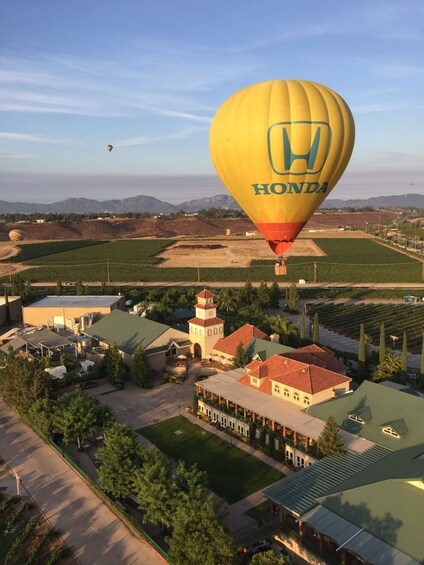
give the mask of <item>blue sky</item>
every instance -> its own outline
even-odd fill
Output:
[[[3,0],[0,9],[1,86],[0,93],[0,200],[52,202],[75,195],[101,199],[147,194],[173,203],[226,192],[216,176],[209,156],[208,132],[211,119],[222,102],[235,91],[252,83],[273,79],[304,79],[319,82],[339,92],[352,109],[356,125],[356,143],[349,167],[330,197],[346,199],[424,191],[424,2],[420,0],[293,1],[277,0],[72,0]],[[111,154],[104,149],[110,142],[115,148]]]

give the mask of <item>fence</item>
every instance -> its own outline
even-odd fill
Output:
[[[133,534],[149,544],[164,560],[167,564],[167,555],[163,549],[135,522],[133,518],[126,513],[125,508],[121,509],[121,505],[109,498],[84,472],[77,464],[72,455],[65,447],[57,444],[50,439],[48,443],[78,474],[87,484],[131,530]]]

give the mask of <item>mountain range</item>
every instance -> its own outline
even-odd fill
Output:
[[[178,212],[182,210],[186,212],[196,212],[202,209],[216,208],[239,209],[239,207],[232,197],[228,195],[220,195],[183,202],[177,206],[149,196],[140,195],[134,197],[102,201],[84,198],[72,198],[48,204],[0,201],[0,214],[17,213],[25,214],[36,213],[56,213],[60,214],[73,213],[85,214],[90,213],[104,214],[146,213],[156,214]],[[322,208],[359,208],[364,207],[389,208],[417,208],[424,207],[424,194],[406,194],[393,196],[383,196],[364,199],[341,200],[339,199],[327,200],[323,203]]]

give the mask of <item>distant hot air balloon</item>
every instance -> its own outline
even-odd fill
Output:
[[[110,153],[113,149],[113,146],[110,144],[106,146],[106,151],[107,149]]]
[[[339,95],[323,85],[303,80],[274,80],[248,86],[229,97],[217,111],[210,128],[210,150],[214,166],[225,186],[262,233],[273,251],[280,256],[288,249],[311,216],[334,187],[348,164],[354,146],[354,122],[349,107]]]
[[[9,239],[12,241],[19,241],[24,240],[25,236],[25,234],[23,230],[17,229],[12,229],[9,233]]]

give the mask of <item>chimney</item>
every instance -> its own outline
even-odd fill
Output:
[[[270,341],[274,343],[280,343],[280,336],[276,333],[274,333],[270,335]]]
[[[261,379],[266,377],[268,373],[267,366],[263,364],[259,366],[259,378]]]

